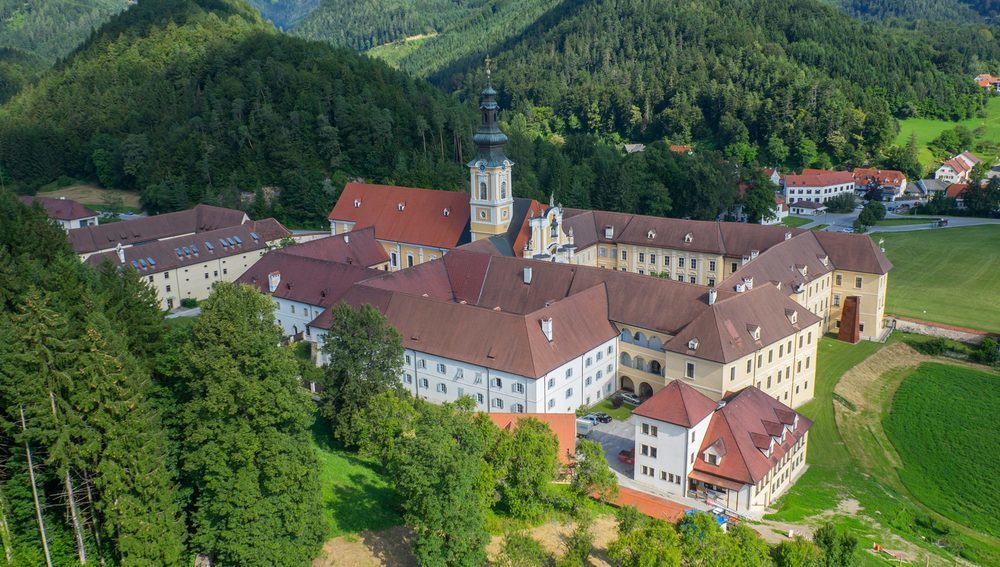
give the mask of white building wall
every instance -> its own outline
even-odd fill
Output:
[[[693,467],[693,463],[702,444],[711,418],[711,414],[691,428],[687,428],[661,421],[636,415],[632,418],[635,425],[635,480],[657,490],[676,496],[686,496],[688,477]],[[655,447],[656,457],[651,456]],[[653,427],[657,429],[654,437],[653,433]],[[643,446],[647,447],[644,455]]]
[[[310,322],[320,315],[325,309],[321,306],[271,296],[276,306],[275,317],[278,323],[282,327],[284,336],[289,336],[303,332],[307,332],[307,338],[311,331],[308,326]]]

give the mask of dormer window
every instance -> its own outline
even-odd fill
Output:
[[[405,210],[405,202],[399,202],[397,206],[399,212],[400,210],[401,212]]]
[[[443,216],[448,217],[450,214],[450,208],[444,208],[443,211]]]
[[[705,459],[708,464],[718,466],[721,460],[717,455],[710,453],[705,454]]]
[[[697,350],[697,349],[699,345],[699,340],[696,338],[692,338],[688,343],[688,349],[693,351]]]
[[[609,225],[604,228],[604,233],[605,239],[612,239],[614,235],[614,227]]]
[[[797,324],[797,311],[793,310],[786,310],[785,312],[787,317],[791,324]]]
[[[649,230],[647,234],[647,239],[651,240],[655,238],[656,235],[655,230]]]
[[[687,243],[692,243],[693,241],[693,233],[687,233],[684,238],[684,242]]]
[[[356,208],[360,208],[361,204],[361,199],[355,199],[354,202],[354,207]]]
[[[747,329],[754,341],[759,341],[761,336],[761,330],[759,326],[752,324],[748,324]]]

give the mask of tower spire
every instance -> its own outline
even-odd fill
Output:
[[[491,165],[498,165],[506,159],[504,148],[507,142],[507,136],[500,130],[497,120],[499,106],[496,100],[497,93],[492,86],[492,70],[493,60],[488,54],[485,60],[486,83],[481,93],[479,106],[482,118],[479,130],[473,135],[473,140],[477,147],[476,161],[483,161]]]

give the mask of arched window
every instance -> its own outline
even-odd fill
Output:
[[[479,200],[488,200],[488,195],[487,184],[485,180],[480,180],[479,185]]]
[[[502,199],[506,199],[507,197],[507,186],[506,181],[502,181],[501,184],[500,198]]]
[[[620,333],[620,339],[622,342],[631,343],[632,341],[632,336],[631,331],[626,328],[623,328]]]
[[[627,367],[632,367],[632,361],[630,355],[626,353],[622,353],[620,357],[620,365]]]
[[[647,338],[644,333],[640,332],[636,332],[634,336],[634,343],[640,346],[647,346]]]
[[[648,347],[655,350],[660,350],[662,347],[662,343],[661,339],[655,336],[649,338]]]
[[[641,357],[635,357],[634,360],[633,368],[644,371],[647,371],[646,361]]]
[[[662,368],[659,362],[654,360],[650,362],[649,370],[653,373],[658,375],[662,375]]]

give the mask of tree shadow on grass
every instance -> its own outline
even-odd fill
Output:
[[[373,483],[371,478],[361,474],[350,474],[346,483],[333,488],[332,497],[327,500],[325,507],[341,532],[357,533],[369,530],[380,530],[399,525],[403,522],[399,512],[398,495],[391,486]]]

